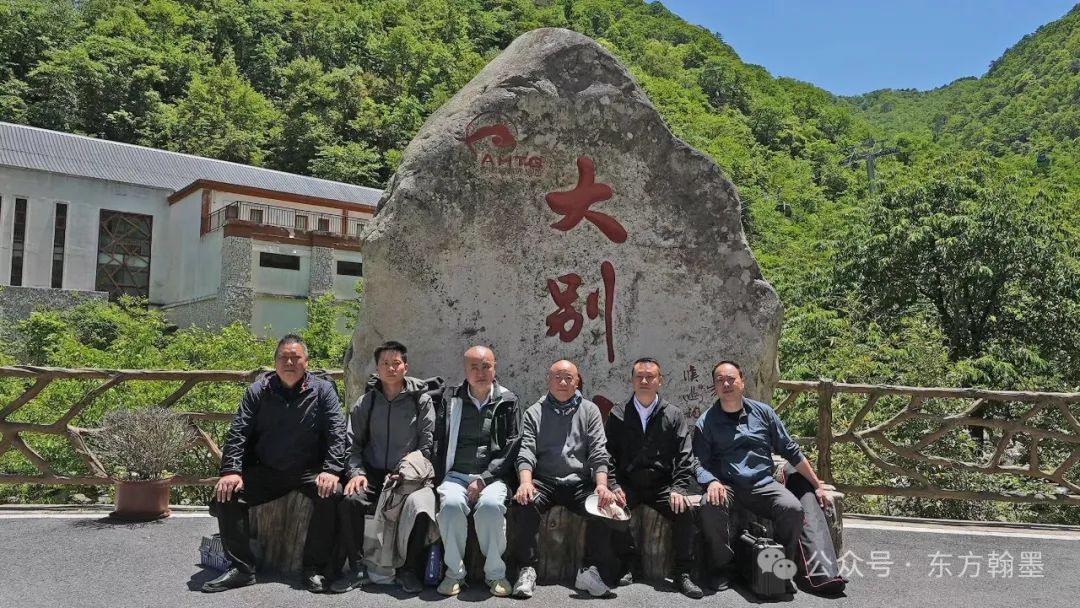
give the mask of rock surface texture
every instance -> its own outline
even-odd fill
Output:
[[[499,379],[528,402],[544,394],[547,368],[558,358],[575,360],[584,378],[586,395],[602,404],[629,398],[630,363],[642,356],[656,357],[664,367],[664,394],[695,416],[712,402],[710,369],[720,359],[732,359],[743,365],[748,395],[768,398],[778,377],[777,344],[784,310],[773,288],[763,278],[743,235],[738,194],[713,161],[674,136],[628,71],[603,47],[583,35],[560,29],[539,29],[521,36],[428,120],[410,145],[380,204],[380,210],[362,236],[366,279],[365,301],[347,363],[349,398],[358,398],[364,378],[374,369],[370,353],[385,339],[407,344],[411,375],[462,379],[462,353],[472,344],[487,344],[497,352]]]

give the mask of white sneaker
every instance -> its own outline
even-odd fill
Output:
[[[610,592],[610,588],[605,584],[600,575],[598,569],[594,566],[580,569],[576,577],[575,584],[575,588],[581,591],[585,591],[594,597],[601,597],[606,595]]]
[[[523,567],[520,571],[512,593],[513,597],[521,599],[531,598],[534,594],[536,582],[536,573],[534,568],[530,567]]]

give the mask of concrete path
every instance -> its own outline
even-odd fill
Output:
[[[214,595],[199,593],[201,584],[217,575],[197,566],[199,537],[215,532],[217,524],[200,509],[179,511],[170,519],[144,524],[113,524],[101,510],[0,508],[0,546],[4,555],[0,571],[0,606],[7,608],[108,608],[264,606],[286,608],[390,606],[413,607],[431,603],[484,602],[484,606],[550,608],[567,606],[567,602],[588,601],[626,608],[705,606],[743,606],[759,603],[747,592],[735,589],[694,602],[667,590],[665,584],[640,584],[618,589],[618,599],[609,602],[582,597],[572,588],[556,585],[539,587],[536,597],[524,604],[515,600],[489,598],[485,590],[470,589],[457,598],[443,598],[430,588],[418,597],[404,597],[393,587],[375,587],[339,596],[309,594],[287,579],[265,577],[255,586]],[[846,608],[894,606],[917,607],[1071,607],[1080,604],[1080,530],[1050,527],[1018,527],[859,518],[847,518],[844,562],[852,582],[845,597],[827,599],[799,593],[783,602],[793,606]]]

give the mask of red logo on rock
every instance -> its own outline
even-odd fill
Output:
[[[489,112],[478,115],[465,127],[464,143],[475,156],[476,152],[475,143],[490,138],[491,145],[498,150],[509,152],[515,148],[517,144],[515,129],[509,119],[500,113]]]
[[[482,168],[504,171],[521,170],[532,172],[541,172],[543,167],[543,158],[527,153],[512,154],[518,145],[518,131],[516,125],[504,114],[497,112],[486,112],[478,115],[466,126],[462,140]]]

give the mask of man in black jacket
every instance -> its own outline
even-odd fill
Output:
[[[513,458],[520,427],[520,413],[517,396],[496,381],[496,363],[493,351],[485,346],[474,346],[464,353],[466,382],[447,390],[437,411],[435,431],[435,464],[439,502],[437,520],[443,542],[446,573],[438,588],[439,593],[450,596],[459,594],[466,576],[464,558],[468,533],[468,516],[472,513],[478,542],[485,559],[484,570],[486,583],[492,596],[507,597],[512,589],[506,577],[506,568],[502,555],[506,548],[505,504],[508,492],[507,480],[512,477],[515,468]]]
[[[313,500],[314,510],[308,528],[302,562],[304,587],[313,593],[324,592],[328,584],[323,574],[330,564],[334,541],[336,502],[342,490],[338,480],[344,469],[346,447],[345,426],[336,389],[330,381],[318,378],[307,372],[307,348],[300,336],[288,334],[279,341],[275,355],[275,371],[261,377],[247,389],[225,441],[219,479],[215,487],[210,510],[217,515],[225,552],[232,566],[223,575],[203,585],[202,592],[216,592],[252,584],[255,580],[255,558],[251,551],[248,512],[249,507],[271,501],[296,489]]]
[[[674,586],[689,598],[702,598],[703,592],[691,579],[695,530],[693,516],[687,496],[695,485],[695,464],[692,448],[692,436],[681,408],[661,398],[658,392],[662,384],[662,375],[659,363],[653,358],[640,358],[632,366],[632,381],[633,395],[629,401],[612,409],[605,426],[608,450],[612,458],[613,488],[619,501],[632,510],[642,504],[653,508],[675,525],[673,540],[676,570],[673,579]],[[606,527],[614,536],[614,552],[626,561],[634,563],[639,560],[630,528],[617,529]],[[621,584],[632,581],[632,575],[628,571]],[[598,526],[597,522],[590,521],[589,525]]]

